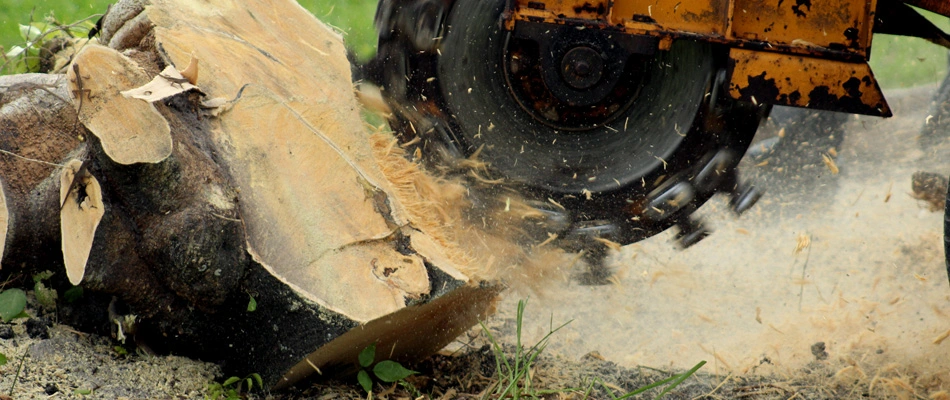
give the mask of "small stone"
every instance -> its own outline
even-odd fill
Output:
[[[48,384],[44,387],[44,392],[48,395],[52,395],[58,392],[59,390],[58,388],[55,384],[52,383]]]
[[[816,360],[823,360],[827,359],[829,355],[826,351],[826,347],[824,342],[817,342],[811,346],[811,350],[812,354],[816,357]]]
[[[12,326],[7,324],[2,324],[4,325],[0,325],[0,339],[12,339],[15,335]]]
[[[27,334],[32,338],[37,339],[49,339],[49,328],[51,325],[51,321],[44,317],[39,318],[31,318],[27,320],[25,325]]]
[[[919,171],[913,174],[912,179],[913,198],[925,201],[929,206],[930,211],[936,211],[943,210],[947,192],[948,180],[946,176],[942,174]]]

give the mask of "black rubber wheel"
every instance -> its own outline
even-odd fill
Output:
[[[948,192],[945,201],[944,229],[944,238],[945,260],[948,275],[948,279],[950,279],[950,186],[948,186]]]
[[[509,34],[497,24],[506,2],[478,1],[457,2],[449,18],[450,23],[441,51],[439,74],[445,100],[457,123],[463,140],[462,152],[470,155],[480,148],[483,159],[490,161],[493,168],[508,179],[552,196],[580,196],[585,189],[595,193],[610,193],[632,185],[641,186],[641,179],[662,168],[684,141],[699,109],[711,76],[715,71],[711,46],[694,42],[678,41],[669,52],[661,52],[645,66],[649,77],[632,104],[610,117],[610,122],[586,129],[559,130],[540,122],[521,107],[505,79],[505,47]]]
[[[609,220],[621,232],[610,239],[626,244],[659,233],[710,198],[714,191],[698,193],[691,206],[665,216],[662,220],[639,220],[636,216],[654,186],[671,177],[688,180],[703,158],[722,149],[728,149],[741,156],[745,151],[760,122],[768,113],[769,107],[735,102],[725,96],[724,70],[726,63],[726,49],[707,43],[684,40],[676,41],[669,51],[659,51],[652,57],[631,59],[643,75],[628,102],[597,121],[564,127],[556,117],[545,122],[525,104],[532,101],[513,88],[509,71],[511,58],[507,56],[513,41],[513,34],[502,28],[501,21],[506,1],[457,1],[448,15],[437,71],[445,110],[450,114],[458,152],[468,157],[478,152],[480,159],[489,163],[491,170],[530,197],[540,200],[555,199],[572,213],[571,218],[578,227],[592,221]],[[730,161],[732,169],[738,164],[739,156]]]

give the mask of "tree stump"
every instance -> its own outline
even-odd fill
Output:
[[[155,0],[119,2],[104,18],[100,44],[83,44],[61,73],[0,77],[2,127],[0,169],[8,216],[1,274],[27,280],[30,274],[47,269],[58,271],[54,282],[61,289],[75,283],[86,290],[80,301],[59,306],[60,319],[81,329],[129,335],[143,346],[221,362],[231,374],[259,373],[271,387],[285,387],[313,373],[331,373],[355,364],[359,351],[375,341],[381,358],[404,360],[430,355],[487,315],[501,287],[478,277],[478,259],[459,242],[465,189],[429,176],[405,157],[390,136],[370,135],[362,124],[342,38],[291,0],[259,2]]]

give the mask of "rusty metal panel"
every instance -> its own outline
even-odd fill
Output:
[[[726,35],[730,2],[726,0],[615,0],[610,16],[610,23],[640,30],[655,30],[675,32],[681,32],[722,37]]]
[[[513,20],[526,20],[538,22],[563,23],[568,21],[601,24],[606,23],[610,8],[610,0],[515,0],[514,5],[515,14]]]
[[[514,0],[514,8],[505,21],[507,29],[513,30],[517,20],[561,24],[577,24],[597,27],[621,29],[628,34],[659,36],[661,49],[668,48],[672,40],[679,38],[697,39],[739,47],[825,57],[851,61],[867,59],[872,34],[873,12],[879,0],[614,0]]]
[[[870,44],[870,29],[873,25],[873,12],[876,1],[866,0],[734,0],[733,23],[732,27],[735,38],[740,39],[801,47],[825,48],[839,51],[844,50],[865,55]]]
[[[757,103],[767,103],[887,117],[891,117],[891,111],[867,63],[855,63],[794,55],[755,51],[733,48],[730,52],[730,95],[735,99]]]
[[[630,33],[660,35],[660,32],[680,32],[690,36],[700,35],[723,38],[727,31],[728,11],[731,0],[594,0],[516,0],[513,15],[506,22],[509,30],[513,27],[513,23],[517,20],[554,23],[582,23],[588,25],[609,25],[624,29]]]

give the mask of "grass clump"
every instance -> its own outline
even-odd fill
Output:
[[[541,395],[550,394],[558,391],[541,391],[532,387],[531,369],[540,354],[546,347],[552,335],[571,322],[569,321],[555,328],[552,323],[548,333],[540,340],[529,348],[525,348],[522,341],[523,316],[527,301],[520,300],[517,307],[516,322],[516,342],[514,354],[510,359],[501,346],[484,323],[480,322],[483,333],[489,338],[495,357],[497,381],[489,391],[491,395],[501,398],[510,397],[514,399],[525,397],[534,398]]]
[[[506,352],[484,323],[480,323],[483,332],[489,339],[495,358],[497,381],[484,392],[481,398],[490,399],[506,398],[517,399],[527,398],[534,399],[558,393],[569,393],[581,394],[584,399],[591,398],[595,386],[599,386],[613,400],[629,398],[663,386],[663,390],[654,398],[658,399],[669,393],[688,378],[696,373],[706,362],[702,361],[686,372],[649,384],[630,392],[618,394],[599,378],[592,379],[585,389],[571,388],[544,390],[535,387],[532,381],[532,371],[539,357],[548,344],[553,334],[571,322],[571,320],[555,328],[552,321],[547,334],[532,346],[526,348],[522,341],[523,318],[527,300],[522,300],[518,302],[516,317],[516,342],[513,354]]]

